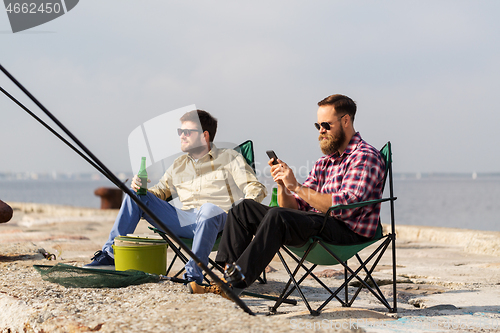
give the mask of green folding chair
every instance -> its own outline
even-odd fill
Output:
[[[324,224],[331,212],[340,209],[351,209],[390,201],[391,231],[383,236],[381,221],[380,220],[375,235],[372,240],[364,243],[351,245],[341,245],[329,244],[320,237],[313,237],[302,247],[283,246],[277,253],[289,276],[289,280],[275,304],[270,310],[275,313],[279,307],[296,289],[312,316],[318,316],[322,309],[334,298],[340,302],[344,307],[350,307],[364,287],[392,313],[397,312],[396,282],[396,263],[394,202],[397,198],[393,194],[392,159],[391,145],[389,141],[380,151],[385,163],[384,188],[388,177],[389,178],[390,196],[382,199],[366,201],[348,205],[338,205],[330,207],[325,216]],[[392,307],[371,274],[389,246],[392,245],[392,283],[393,303]],[[344,282],[333,291],[312,272],[318,265],[329,266],[338,264],[344,266]],[[313,310],[300,286],[304,279],[309,276],[312,278],[327,291],[330,295],[317,309]],[[376,249],[372,251],[366,259],[362,260],[358,252],[375,243],[380,243]],[[281,254],[282,249],[287,254],[298,264],[292,272]],[[349,299],[348,286],[353,279],[359,280],[359,285],[353,295]],[[360,266],[356,270],[349,268],[348,261],[355,256]],[[295,279],[301,267],[305,272],[300,279]],[[339,297],[340,291],[344,291],[344,300]],[[306,260],[310,266],[305,265]]]
[[[233,149],[240,153],[244,157],[246,162],[251,166],[255,173],[255,158],[253,146],[253,142],[251,140],[247,140]],[[180,247],[175,246],[171,246],[171,247],[175,254],[168,267],[166,273],[168,277],[177,259],[180,259],[185,266],[189,259],[182,252]],[[214,268],[218,270],[223,273],[224,269],[210,258],[209,257],[209,262],[211,266],[210,269]],[[220,241],[222,234],[222,232],[218,234],[217,239],[212,249],[212,252],[217,251]],[[189,248],[192,248],[193,239],[179,237]],[[168,238],[166,234],[160,230],[152,227],[148,227],[152,230],[160,235],[165,239]],[[261,283],[267,283],[265,271],[258,280]],[[184,271],[184,267],[172,276],[172,277],[176,278],[181,275]],[[205,275],[206,282],[210,282],[208,280]],[[171,200],[170,197],[167,201]]]

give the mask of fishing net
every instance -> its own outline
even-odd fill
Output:
[[[34,265],[34,267],[41,275],[43,280],[59,284],[66,287],[81,288],[117,288],[146,283],[154,283],[160,281],[160,276],[135,270],[119,271],[98,269],[82,268],[60,263],[54,266],[42,265]]]

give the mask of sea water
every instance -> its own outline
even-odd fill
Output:
[[[98,187],[115,187],[109,180],[4,180],[0,182],[0,200],[7,202],[22,202],[66,205],[78,207],[96,208],[100,208],[101,199],[93,193]]]
[[[446,227],[492,231],[500,231],[500,177],[496,176],[474,178],[447,175],[412,179],[402,177],[396,178],[394,182],[394,194],[398,198],[395,202],[395,215],[397,224]],[[389,205],[383,203],[383,209],[381,215],[382,221],[386,224],[390,223]],[[384,196],[388,196],[387,188]]]
[[[398,198],[395,203],[395,212],[396,224],[448,227],[492,231],[500,231],[500,175],[472,177],[471,175],[395,175],[394,186],[394,194]],[[99,180],[0,180],[0,200],[8,202],[28,202],[67,205],[81,207],[100,208],[100,198],[94,195],[94,190],[102,186],[109,187],[115,186],[106,179]],[[385,224],[390,224],[389,204],[382,204],[381,220]],[[272,180],[263,179],[270,194],[273,184]],[[270,195],[262,203],[269,204]],[[384,196],[388,196],[388,183]]]

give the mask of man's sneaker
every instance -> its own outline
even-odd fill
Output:
[[[85,267],[108,266],[112,266],[115,265],[114,259],[106,252],[100,250],[96,252],[95,252],[93,257],[91,258],[92,262],[89,264],[83,266]]]
[[[230,299],[220,287],[214,284],[212,284],[208,286],[204,286],[197,284],[194,280],[187,285],[188,289],[191,294],[196,294],[213,293],[221,296],[227,299]]]

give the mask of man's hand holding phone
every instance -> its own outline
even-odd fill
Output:
[[[272,150],[267,150],[266,153],[270,159],[270,161],[268,163],[270,166],[278,164],[278,158],[274,151]]]
[[[278,185],[278,202],[280,207],[290,208],[294,209],[298,209],[297,203],[294,197],[290,191],[292,191],[301,185],[297,182],[292,170],[288,166],[288,165],[278,158],[274,152],[275,151],[266,151],[270,159],[268,162],[271,168],[271,174],[274,180]]]
[[[273,176],[273,180],[279,185],[284,186],[283,182],[282,181],[278,181],[275,179],[275,175],[280,171],[282,167],[281,166],[278,162],[278,158],[274,151],[272,150],[267,150],[266,153],[270,159],[267,164],[271,167],[271,175]]]
[[[274,180],[278,185],[286,187],[289,190],[293,191],[296,187],[300,185],[297,181],[290,167],[285,163],[277,158],[277,155],[272,150],[266,151],[266,152],[270,159],[268,163],[271,167],[271,174]]]

